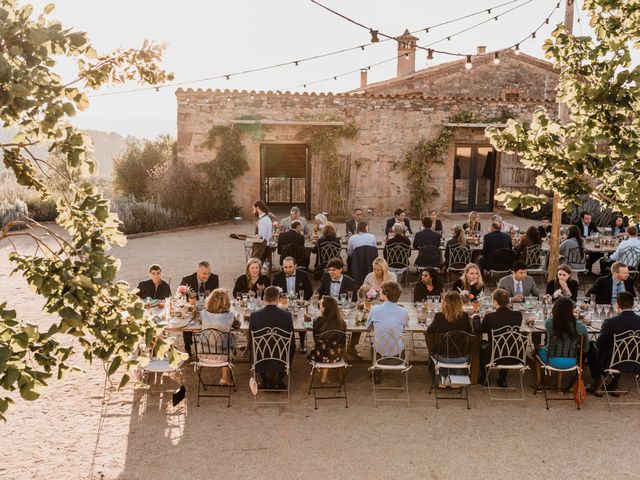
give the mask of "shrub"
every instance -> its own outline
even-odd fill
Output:
[[[28,216],[28,212],[26,203],[18,199],[12,202],[5,200],[0,201],[0,228],[4,228],[9,223],[13,221],[23,219]],[[22,227],[14,227],[14,229],[24,228]]]
[[[57,211],[56,202],[51,198],[43,199],[37,197],[26,200],[27,205],[29,216],[34,220],[40,222],[46,222],[55,221],[58,213]]]
[[[584,211],[589,212],[592,216],[592,222],[599,227],[608,227],[611,225],[615,212],[608,208],[604,207],[596,200],[584,196],[580,205],[574,204],[571,209],[564,209],[562,215],[562,224],[575,224],[579,219],[580,212]],[[551,219],[552,215],[553,200],[549,199],[547,202],[539,211],[535,212],[531,209],[525,209],[517,208],[513,213],[518,216],[525,218],[540,220],[545,217]]]
[[[182,225],[179,221],[179,217],[172,211],[151,202],[137,200],[132,196],[127,197],[116,197],[111,201],[112,208],[118,215],[122,223],[121,230],[126,234],[131,234],[145,232],[150,232],[174,228]]]

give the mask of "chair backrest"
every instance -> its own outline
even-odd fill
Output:
[[[320,266],[323,268],[326,268],[327,262],[333,258],[341,258],[341,246],[338,240],[320,243],[318,246],[318,253]]]
[[[634,247],[628,247],[621,250],[618,255],[618,260],[628,266],[630,269],[637,270],[640,264],[640,248]]]
[[[501,248],[490,254],[484,264],[484,270],[503,271],[510,271],[511,267],[515,260],[516,255],[513,249],[507,248]]]
[[[640,330],[629,330],[622,333],[615,334],[614,338],[612,356],[609,368],[629,373],[640,374]]]
[[[293,332],[289,332],[277,327],[266,327],[252,332],[253,358],[253,367],[263,362],[269,361],[280,362],[288,369],[289,365],[289,356]]]
[[[498,361],[509,359],[517,360],[526,366],[527,356],[528,336],[520,332],[520,326],[505,326],[500,328],[491,330],[492,345],[491,358],[491,363]]]
[[[247,241],[245,241],[244,244],[245,262],[247,262],[251,257],[252,256],[253,242]]]
[[[473,336],[467,332],[461,331],[453,331],[449,332],[436,334],[434,353],[443,358],[465,358],[470,361],[473,342]]]
[[[346,350],[348,338],[348,332],[337,330],[330,330],[314,336],[315,349],[319,350],[321,352],[329,352],[327,358],[323,358],[323,363],[332,363],[337,362],[343,359],[343,355]]]
[[[540,268],[542,265],[542,248],[540,244],[535,244],[527,247],[526,250],[526,260],[525,262],[528,268],[532,269],[535,268]]]
[[[280,263],[281,265],[285,257],[292,256],[296,261],[296,263],[299,267],[303,267],[306,263],[306,251],[304,246],[292,244],[289,244],[284,246],[282,250],[282,254],[280,258]]]
[[[372,365],[408,365],[409,361],[407,352],[402,339],[402,332],[398,332],[392,329],[385,329],[381,331],[377,330],[370,338],[372,353]]]
[[[569,265],[578,265],[585,264],[585,257],[584,252],[585,251],[581,252],[579,247],[575,247],[568,250],[566,261]]]
[[[571,358],[578,358],[580,349],[580,336],[576,335],[575,337],[561,337],[555,336],[551,337],[548,343],[547,352],[548,358],[554,357]]]
[[[409,266],[409,259],[411,252],[411,246],[403,243],[398,242],[386,246],[385,250],[387,255],[387,262],[389,267],[396,268],[405,268]]]
[[[472,255],[472,251],[469,247],[458,244],[449,245],[449,252],[448,256],[449,260],[449,267],[460,268],[464,268],[467,264],[471,263]]]
[[[415,265],[421,268],[425,268],[430,267],[438,268],[440,263],[440,249],[432,245],[426,245],[419,248],[419,253],[415,263]]]
[[[351,257],[351,270],[352,276],[358,288],[363,284],[367,275],[373,271],[373,262],[378,255],[378,251],[376,247],[369,245],[365,245],[355,248]]]
[[[209,328],[193,334],[193,342],[195,349],[196,359],[200,355],[225,355],[229,357],[231,356],[233,349],[232,333],[228,332],[224,332],[214,328]]]

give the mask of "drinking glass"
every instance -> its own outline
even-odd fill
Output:
[[[346,297],[347,297],[346,293],[340,293],[339,298],[340,305],[341,304],[345,304],[346,302]]]
[[[346,291],[346,297],[347,303],[351,303],[353,297],[353,293],[352,291],[348,291],[347,293]]]
[[[606,317],[608,317],[610,311],[612,306],[609,304],[604,304],[603,306],[604,312]]]
[[[603,312],[604,306],[605,305],[599,304],[596,305],[596,309],[599,317],[600,316],[601,316]]]

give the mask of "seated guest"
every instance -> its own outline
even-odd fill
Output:
[[[592,215],[585,211],[580,212],[580,220],[574,224],[577,228],[582,238],[588,238],[589,236],[600,232],[596,226],[592,221]],[[603,257],[603,253],[595,252],[590,252],[586,259],[586,268],[591,274],[593,265],[601,258]]]
[[[502,249],[512,249],[512,240],[510,235],[501,231],[501,222],[493,222],[491,225],[491,231],[484,236],[483,242],[482,257],[480,260],[480,265],[484,268],[488,266],[487,261],[490,259],[491,255]]]
[[[444,263],[441,268],[445,271],[448,267],[450,262],[450,252],[453,247],[458,245],[461,246],[466,246],[467,242],[465,234],[465,230],[458,225],[454,225],[452,229],[453,236],[447,242],[445,246],[444,255]]]
[[[388,271],[388,265],[385,259],[381,257],[377,257],[373,262],[373,271],[366,276],[362,286],[359,291],[359,296],[364,297],[369,290],[374,289],[378,291],[380,290],[383,283],[390,281],[395,282],[397,281],[396,274]]]
[[[432,222],[432,229],[441,235],[442,235],[443,231],[443,228],[442,223],[437,217],[437,211],[435,210],[430,210],[429,212],[429,216]]]
[[[262,309],[251,313],[249,323],[249,330],[253,338],[259,330],[266,328],[278,328],[288,332],[293,333],[293,320],[290,312],[278,307],[278,303],[280,294],[280,290],[274,286],[267,286],[264,291],[264,296],[263,300],[265,305]],[[281,390],[287,388],[283,381],[284,376],[286,372],[284,366],[281,362],[274,360],[266,360],[256,365],[256,372],[261,376],[261,384],[258,388],[267,389],[276,389]],[[290,347],[290,355],[289,360],[291,366],[295,350],[295,343],[292,337]]]
[[[413,233],[411,229],[410,220],[406,218],[406,214],[405,209],[401,208],[397,208],[394,213],[394,217],[387,220],[385,228],[385,235],[389,235],[391,231],[393,226],[397,223],[404,224],[409,234]]]
[[[308,234],[307,221],[305,218],[300,215],[300,210],[297,206],[293,206],[290,211],[290,215],[282,219],[280,223],[283,233],[292,228],[293,222],[298,221],[301,226],[299,232],[304,235]]]
[[[583,323],[577,320],[574,314],[575,304],[569,297],[562,297],[555,302],[552,309],[552,317],[545,321],[546,337],[546,346],[537,350],[537,354],[543,362],[554,368],[563,369],[572,368],[577,364],[580,346],[580,337],[582,337],[583,347],[583,358],[586,358],[595,384],[597,389],[602,383],[602,373],[598,356],[595,348],[591,348],[588,335],[587,328]],[[540,364],[536,361],[536,369],[538,380],[540,377]],[[562,352],[562,356],[554,356],[552,355]]]
[[[397,282],[386,282],[382,285],[380,297],[383,303],[372,307],[366,323],[366,329],[374,329],[374,343],[377,353],[386,357],[397,357],[401,356],[404,346],[402,340],[403,331],[409,320],[409,315],[407,309],[396,305],[401,295],[401,289]],[[380,383],[382,373],[379,369],[374,372],[374,382]]]
[[[431,296],[440,296],[443,290],[443,286],[438,272],[434,267],[429,267],[421,272],[420,280],[415,283],[413,294],[413,302],[420,302]]]
[[[298,259],[306,269],[307,265],[301,262],[306,259],[304,252],[305,239],[301,232],[302,230],[302,225],[300,221],[294,220],[290,225],[290,229],[281,233],[278,238],[277,251],[280,257],[281,264],[283,258],[288,255],[293,256],[291,252],[292,249],[288,252],[284,250],[291,245],[295,245],[294,249]]]
[[[541,223],[538,227],[538,231],[539,235],[540,238],[543,239],[551,236],[551,226],[550,221],[548,217],[544,217],[543,219],[542,217]]]
[[[363,213],[361,208],[355,208],[353,212],[352,218],[346,222],[346,232],[347,236],[352,235],[356,233],[358,224],[362,221],[362,217]]]
[[[325,344],[321,339],[321,335],[327,332],[336,331],[346,332],[347,327],[345,322],[342,318],[337,302],[333,297],[325,296],[320,301],[319,305],[320,315],[313,323],[313,327],[314,347],[309,354],[308,357],[311,361],[325,363],[338,362],[345,359],[345,353],[341,346],[329,345]],[[328,375],[330,368],[323,368],[321,371],[321,384],[329,383]]]
[[[416,249],[429,245],[439,248],[441,243],[441,235],[432,229],[433,224],[430,217],[424,217],[422,220],[423,229],[416,233],[413,242],[413,248]]]
[[[313,293],[312,285],[307,273],[303,270],[297,268],[296,261],[293,257],[287,257],[283,259],[282,267],[282,271],[274,275],[273,281],[273,285],[280,288],[285,293],[296,293],[303,292],[303,300],[309,300]],[[301,353],[306,353],[305,342],[306,332],[299,332],[299,348]]]
[[[201,312],[201,321],[203,330],[213,328],[225,333],[230,331],[235,318],[234,314],[230,311],[231,307],[229,293],[225,288],[217,288],[212,291],[205,303],[205,307]],[[228,376],[229,372],[229,367],[221,367],[221,374],[220,385],[227,385],[230,381]],[[221,355],[215,356],[207,354],[204,360],[200,354],[199,360],[208,361],[227,361],[227,355]],[[218,345],[218,349],[225,348],[233,348],[233,345]],[[233,344],[235,336],[231,335],[229,338]]]
[[[538,297],[539,293],[534,279],[527,275],[528,271],[526,264],[521,261],[516,261],[512,266],[512,274],[501,278],[496,287],[508,292],[512,302],[523,302],[526,296],[531,296]]]
[[[444,333],[454,331],[462,331],[470,333],[472,332],[471,322],[467,313],[463,311],[463,303],[461,295],[456,291],[449,291],[444,295],[441,307],[441,311],[435,313],[433,321],[427,328],[427,333]]]
[[[396,268],[401,268],[409,263],[409,258],[411,254],[411,242],[405,235],[405,226],[402,224],[395,224],[392,229],[394,236],[388,239],[385,244],[383,252],[383,255],[386,261],[391,263],[391,267]],[[403,244],[406,248],[406,256],[398,261],[392,263],[389,259],[388,249],[397,244]]]
[[[584,267],[584,241],[580,233],[580,229],[573,225],[569,227],[567,237],[560,245],[559,250],[560,256],[564,258],[566,263],[573,269],[579,269]],[[569,257],[571,251],[575,251],[576,248],[579,254],[576,258],[575,254],[574,252],[572,258]],[[569,262],[569,260],[574,260],[573,262]],[[581,261],[574,261],[579,260]]]
[[[261,298],[266,287],[270,286],[271,282],[269,277],[261,273],[262,269],[262,265],[259,259],[255,258],[252,258],[248,260],[246,267],[245,274],[238,277],[236,280],[233,291],[233,295],[235,298],[239,294],[252,292],[255,293],[258,298]]]
[[[154,264],[149,267],[149,280],[141,281],[138,285],[138,296],[142,299],[150,298],[153,299],[164,299],[171,296],[171,290],[169,284],[162,279],[162,270],[159,264]]]
[[[516,247],[515,246],[515,251],[519,259],[525,262],[527,261],[527,248],[534,245],[540,245],[542,242],[541,238],[540,238],[538,229],[534,226],[530,226],[527,230],[525,236],[521,237],[520,241]]]
[[[500,224],[500,231],[505,232],[503,233],[508,233],[515,230],[517,227],[514,225],[507,222],[498,214],[494,214],[492,217],[492,224],[496,223]]]
[[[480,356],[481,364],[481,371],[484,373],[478,383],[483,384],[482,377],[486,376],[485,368],[491,359],[491,350],[492,330],[497,330],[506,326],[513,326],[520,327],[522,323],[522,313],[519,311],[514,311],[508,307],[509,301],[509,293],[501,289],[496,289],[493,293],[492,299],[495,312],[487,313],[481,321],[477,321],[475,331],[479,333],[487,333],[489,338],[489,342],[484,342],[481,346]],[[507,375],[508,371],[500,368],[497,385],[503,388],[507,388]]]
[[[466,223],[464,223],[462,227],[464,231],[468,234],[479,234],[481,231],[481,225],[478,212],[472,211],[468,215],[468,219]]]
[[[640,249],[640,240],[637,236],[638,231],[636,226],[629,226],[626,230],[627,235],[628,234],[629,238],[620,242],[615,252],[609,257],[616,262],[619,258],[620,252],[628,248]]]
[[[624,216],[619,215],[615,215],[612,221],[611,230],[611,235],[615,237],[620,236],[624,236],[626,229],[628,226]]]
[[[452,286],[452,290],[457,292],[472,301],[477,301],[478,296],[483,292],[484,288],[483,281],[479,267],[475,264],[471,263],[465,266],[462,276],[454,282]]]
[[[323,231],[328,222],[327,217],[322,213],[317,213],[314,218],[314,222],[313,233],[316,235]]]
[[[368,232],[368,223],[363,220],[358,225],[357,233],[349,238],[347,246],[347,255],[351,256],[355,248],[365,245],[376,246],[376,240],[374,235]]]
[[[617,296],[620,292],[627,291],[635,297],[635,291],[633,285],[633,279],[629,278],[629,271],[627,266],[620,262],[615,262],[611,267],[611,275],[603,276],[597,279],[587,293],[587,295],[595,295],[596,304],[607,304],[616,305]]]
[[[219,281],[218,276],[212,273],[210,264],[206,261],[202,261],[198,264],[196,272],[181,279],[180,285],[186,286],[199,295],[197,296],[206,296],[210,292],[218,288],[219,286]],[[183,332],[183,336],[186,352],[191,354],[192,332]]]
[[[610,364],[613,351],[614,336],[625,332],[631,330],[635,331],[640,330],[640,315],[636,314],[633,309],[634,305],[634,296],[627,292],[622,292],[617,295],[616,303],[620,314],[607,319],[603,323],[596,343],[599,353],[600,351],[601,364],[608,368]],[[618,390],[619,386],[619,375],[614,375],[612,382],[607,388],[611,390]]]
[[[551,296],[554,301],[562,297],[570,297],[575,303],[577,300],[577,294],[579,285],[577,281],[571,278],[572,272],[571,268],[567,264],[562,264],[558,266],[555,280],[552,280],[547,283],[546,290],[546,294]]]

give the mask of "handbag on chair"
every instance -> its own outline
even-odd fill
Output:
[[[578,408],[586,401],[586,390],[582,374],[583,356],[583,349],[584,337],[581,336],[580,351],[579,364],[578,377],[574,386],[573,391],[574,400]]]

